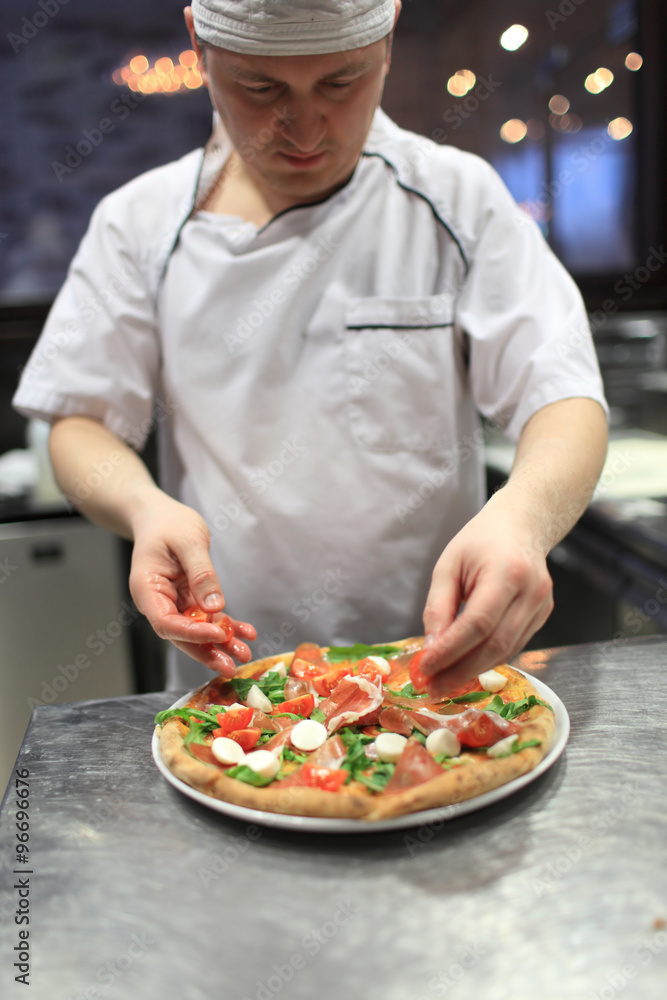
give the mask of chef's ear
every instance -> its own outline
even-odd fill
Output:
[[[206,45],[197,35],[195,29],[192,8],[189,6],[184,9],[184,16],[187,28],[190,35],[192,47],[196,54],[198,59],[198,68],[203,81],[204,85],[208,86],[205,57]]]
[[[387,38],[387,52],[386,57],[385,76],[390,67],[394,33],[399,16],[402,8],[402,4],[401,0],[395,0],[395,15],[393,27],[391,32]]]

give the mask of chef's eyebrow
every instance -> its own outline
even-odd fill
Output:
[[[319,78],[323,81],[326,81],[343,77],[350,77],[363,73],[369,66],[368,60],[358,60],[346,63],[342,66]],[[281,84],[285,82],[272,77],[268,74],[263,74],[248,70],[241,67],[234,67],[231,72],[239,81],[261,83]]]

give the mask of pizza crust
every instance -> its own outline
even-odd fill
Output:
[[[553,711],[542,706],[535,706],[521,719],[523,723],[519,738],[521,742],[537,739],[541,744],[503,758],[493,758],[463,752],[460,759],[467,761],[422,784],[403,791],[387,794],[373,794],[360,783],[352,782],[336,792],[293,786],[281,788],[279,784],[258,788],[228,776],[220,769],[197,759],[190,754],[183,740],[189,728],[177,717],[167,720],[162,727],[157,727],[161,757],[172,773],[192,787],[212,797],[251,809],[282,814],[331,818],[348,818],[375,821],[462,802],[497,788],[534,769],[547,753],[553,740],[555,721]],[[507,692],[519,697],[538,693],[523,675],[508,666],[496,667],[509,678]],[[293,653],[261,659],[241,667],[236,676],[258,676],[281,661],[291,666]],[[198,692],[189,703],[206,704],[211,700],[206,691],[216,682],[212,681]],[[417,650],[423,641],[417,637],[391,643],[406,650],[414,643]]]

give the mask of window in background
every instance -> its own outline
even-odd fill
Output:
[[[144,171],[170,161],[203,144],[209,134],[211,119],[209,93],[194,79],[187,55],[184,64],[178,57],[190,47],[181,0],[115,0],[110,4],[67,3],[51,13],[21,0],[2,0],[1,21],[3,43],[0,49],[0,87],[3,99],[0,127],[0,305],[50,301],[64,280],[66,270],[97,203],[103,196]],[[133,59],[138,72],[128,71]]]

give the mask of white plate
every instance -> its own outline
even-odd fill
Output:
[[[495,803],[515,793],[536,779],[553,765],[564,749],[568,739],[570,728],[569,716],[563,702],[544,682],[524,672],[520,671],[533,685],[539,696],[551,704],[555,715],[555,730],[553,743],[548,753],[533,770],[493,790],[466,801],[374,822],[362,819],[328,818],[288,815],[261,811],[215,799],[195,789],[174,775],[160,758],[157,728],[153,735],[152,752],[157,767],[170,784],[195,801],[213,810],[243,821],[294,831],[332,833],[372,833],[449,820]],[[190,692],[169,707],[178,708],[186,704],[195,692]]]

